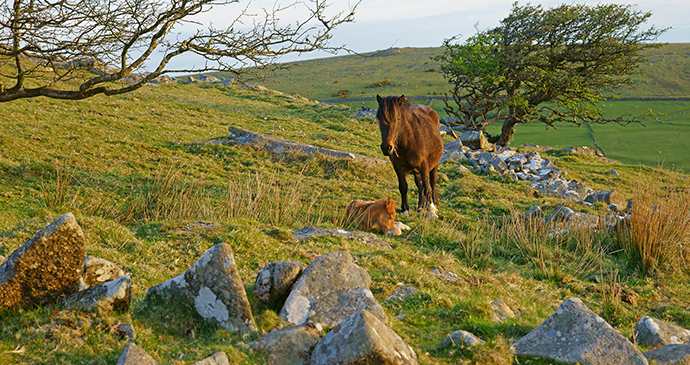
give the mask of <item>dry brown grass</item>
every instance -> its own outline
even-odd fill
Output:
[[[633,190],[633,202],[628,229],[621,230],[623,246],[639,259],[641,271],[647,275],[662,267],[671,270],[677,269],[688,270],[688,265],[690,242],[690,190],[686,187],[664,188],[650,175],[640,181]]]

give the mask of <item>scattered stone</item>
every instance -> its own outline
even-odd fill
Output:
[[[55,303],[59,297],[76,292],[78,288],[78,283],[83,271],[83,264],[86,257],[85,240],[82,230],[75,218],[70,212],[61,216],[55,221],[35,234],[32,238],[12,253],[0,267],[0,312],[16,306],[29,306],[39,304]]]
[[[307,323],[302,325],[286,328],[264,335],[260,340],[249,343],[249,347],[262,352],[268,356],[268,365],[281,365],[285,364],[300,365],[306,365],[310,363],[310,356],[312,351],[323,335],[323,330],[320,324],[316,323]]]
[[[280,312],[279,316],[284,320],[295,325],[311,322],[320,323],[324,326],[331,327],[358,310],[366,309],[382,321],[387,321],[386,313],[368,288],[371,282],[369,274],[365,270],[354,263],[351,255],[343,250],[318,257],[307,267],[295,285]]]
[[[564,221],[568,221],[575,213],[575,211],[568,207],[564,206],[561,206],[556,208],[553,215],[555,220]]]
[[[616,176],[619,176],[619,173],[614,169],[613,169],[609,171],[608,174]]]
[[[310,226],[294,231],[292,237],[293,241],[300,241],[313,238],[325,236],[339,237],[356,241],[363,244],[384,250],[392,249],[392,247],[373,233],[354,230],[346,230],[331,228],[326,228]]]
[[[194,365],[230,365],[229,359],[228,358],[225,352],[221,351],[219,351],[208,357],[202,360],[195,362]]]
[[[621,194],[615,191],[599,191],[601,192],[594,193],[587,196],[584,200],[590,203],[600,202],[604,202],[607,206],[612,204],[616,204],[618,206],[618,210],[622,210],[627,206],[627,202]]]
[[[523,216],[527,219],[533,219],[531,220],[542,218],[544,217],[544,213],[540,206],[534,206]]]
[[[268,262],[260,271],[256,280],[256,289],[255,293],[259,300],[265,304],[272,303],[286,296],[303,271],[303,264],[299,261],[293,260],[274,263]]]
[[[417,364],[417,355],[411,347],[374,315],[366,310],[362,309],[344,319],[317,344],[311,356],[311,365],[325,365],[338,364],[342,365],[357,364],[367,364],[396,365]]]
[[[144,350],[135,344],[133,343],[129,343],[124,350],[120,356],[116,365],[156,365],[159,363],[154,359]]]
[[[658,365],[685,365],[690,364],[690,345],[686,344],[669,344],[643,353],[649,362]]]
[[[120,323],[114,328],[114,332],[121,338],[119,339],[128,339],[126,340],[132,341],[136,338],[136,334],[133,325],[128,323]]]
[[[645,316],[639,320],[633,332],[633,338],[635,342],[645,347],[650,347],[654,348],[658,346],[663,346],[673,344],[690,344],[690,332],[686,329],[665,321],[651,317]]]
[[[489,143],[486,139],[481,131],[469,131],[461,134],[461,143],[471,149],[475,150],[494,151],[494,146]]]
[[[355,117],[370,118],[375,119],[376,117],[377,110],[369,108],[365,106],[363,106],[355,112]]]
[[[447,283],[456,284],[464,283],[465,281],[463,278],[451,271],[446,270],[442,268],[436,268],[432,268],[430,272],[439,279]]]
[[[93,286],[87,289],[78,292],[65,299],[65,303],[67,307],[76,308],[88,311],[98,310],[107,312],[112,311],[124,312],[128,310],[131,302],[131,279],[129,275],[124,275],[114,280]]]
[[[462,347],[467,348],[479,346],[485,344],[486,342],[480,339],[473,334],[469,332],[463,330],[459,330],[447,335],[445,339],[437,346],[437,349],[441,349],[447,347]]]
[[[492,321],[496,323],[500,323],[507,319],[511,319],[516,317],[516,315],[512,309],[503,301],[500,299],[496,299],[491,303],[492,315],[491,313]]]
[[[250,305],[230,246],[224,242],[211,248],[205,253],[184,273],[157,286],[149,288],[146,293],[146,297],[155,296],[167,297],[177,295],[191,301],[199,314],[211,323],[215,323],[231,332],[256,332],[256,326],[252,316]]]
[[[406,286],[401,286],[396,288],[392,294],[386,298],[387,301],[394,300],[399,300],[401,301],[406,299],[411,296],[412,296],[419,292],[419,290],[412,286],[410,286],[404,285]]]
[[[85,284],[89,287],[100,284],[117,279],[125,274],[123,270],[115,264],[109,261],[89,255],[84,262],[84,271],[82,276]]]
[[[554,313],[536,328],[513,344],[515,354],[534,356],[573,364],[578,362],[582,364],[634,364],[647,365],[646,359],[638,349],[613,328],[603,319],[590,310],[577,298],[571,298],[564,301]]]

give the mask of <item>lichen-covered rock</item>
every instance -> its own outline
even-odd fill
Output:
[[[88,256],[84,263],[84,271],[82,276],[87,287],[89,287],[111,281],[125,275],[124,271],[114,263],[103,259],[92,256]]]
[[[280,365],[287,364],[296,365],[309,364],[312,351],[323,335],[323,328],[318,324],[312,323],[303,324],[303,325],[286,328],[264,335],[260,340],[249,343],[249,347],[267,354],[268,365]]]
[[[194,365],[230,365],[229,359],[228,358],[225,352],[221,351],[219,351],[208,357],[202,360],[195,362]]]
[[[129,343],[124,350],[120,356],[116,365],[158,365],[158,362],[154,359],[144,350],[140,347],[133,343]]]
[[[515,312],[501,299],[495,299],[491,304],[492,313],[491,314],[493,322],[498,323],[502,322],[507,319],[515,318],[516,316]]]
[[[351,255],[343,250],[318,257],[307,267],[293,288],[280,312],[280,317],[284,320],[295,325],[299,325],[309,321],[322,324],[323,326],[330,327],[334,326],[343,319],[360,309],[366,309],[385,322],[387,318],[383,309],[369,289],[371,281],[369,274],[365,270],[354,263]]]
[[[410,346],[375,316],[366,310],[360,310],[344,319],[331,331],[319,341],[311,355],[311,365],[325,365],[338,364],[342,365],[359,364],[369,364],[394,365],[417,364],[417,355]]]
[[[84,235],[75,218],[70,212],[61,216],[55,221],[38,232],[32,238],[11,254],[8,258],[0,267],[0,312],[11,307],[53,303],[60,297],[75,292],[78,287],[78,283],[83,271],[83,265],[86,255]]]
[[[274,263],[267,263],[260,271],[256,280],[256,289],[255,294],[261,302],[268,304],[280,299],[287,295],[290,290],[301,274],[303,270],[303,265],[300,261],[294,260],[284,261]]]
[[[579,363],[583,365],[590,364],[605,364],[609,365],[626,364],[647,364],[647,360],[635,346],[614,329],[603,319],[590,310],[577,298],[571,298],[564,301],[554,313],[536,328],[513,344],[514,352],[518,355],[526,355],[540,357],[572,364]]]
[[[633,339],[639,344],[646,347],[654,347],[675,344],[690,344],[690,331],[686,329],[665,321],[651,317],[645,316],[639,320],[633,332]]]
[[[65,300],[67,306],[87,310],[112,311],[124,312],[128,310],[131,302],[131,279],[129,275],[124,275],[114,280],[93,286],[87,289],[78,292],[72,295]]]
[[[469,147],[471,149],[475,150],[494,151],[494,146],[488,142],[481,131],[469,131],[461,134],[461,141],[462,145]]]
[[[583,201],[590,203],[600,202],[604,202],[608,206],[614,203],[617,207],[617,209],[623,211],[627,205],[627,200],[624,199],[623,195],[615,191],[601,191],[588,195]]]
[[[405,285],[403,286],[397,287],[391,295],[386,298],[386,300],[390,301],[391,300],[404,300],[418,293],[420,291],[419,290],[412,286]]]
[[[667,345],[643,353],[644,355],[650,363],[654,362],[655,365],[686,365],[690,364],[690,344],[673,344]]]
[[[452,346],[455,347],[462,347],[466,348],[479,346],[485,344],[486,342],[480,339],[473,334],[469,332],[463,330],[459,330],[447,335],[445,339],[436,347],[439,349]]]
[[[184,273],[157,286],[149,288],[146,293],[146,297],[179,295],[190,300],[199,314],[211,323],[215,323],[232,332],[241,332],[256,331],[256,327],[242,281],[238,271],[230,245],[222,243],[211,248],[205,253]]]
[[[353,240],[362,244],[385,250],[389,250],[393,248],[389,244],[382,240],[373,233],[354,230],[347,230],[309,226],[298,230],[295,230],[292,237],[293,241],[300,241],[308,239],[326,236],[335,237],[339,237],[345,239]]]

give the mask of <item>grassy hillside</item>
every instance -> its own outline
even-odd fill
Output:
[[[403,48],[365,54],[334,57],[294,63],[290,70],[281,70],[263,82],[267,87],[287,93],[295,93],[316,100],[366,97],[373,98],[376,94],[417,96],[440,95],[449,89],[439,70],[439,65],[429,58],[442,52],[442,48]],[[667,167],[688,171],[690,167],[690,144],[685,136],[690,136],[690,108],[688,102],[648,101],[641,102],[611,101],[598,104],[610,118],[625,114],[637,117],[645,122],[646,126],[632,125],[625,128],[617,125],[596,126],[581,129],[567,125],[558,126],[557,130],[546,130],[544,125],[519,125],[511,145],[518,146],[527,143],[563,147],[585,145],[594,148],[598,146],[607,156],[627,163],[654,166],[662,164]],[[649,51],[649,62],[640,66],[640,73],[633,76],[634,85],[620,91],[620,96],[626,98],[690,98],[690,43],[676,44],[667,44],[658,49]],[[345,102],[341,104],[357,107],[366,106],[376,109],[377,105],[374,100]],[[443,102],[437,99],[431,106],[442,116],[448,115],[443,111]],[[489,133],[500,131],[500,125],[488,128]],[[649,109],[656,113],[655,117],[644,116]],[[416,102],[428,104],[428,100],[421,98]]]
[[[218,86],[174,85],[150,87],[122,96],[92,98],[79,102],[36,99],[5,103],[0,118],[0,255],[7,256],[41,228],[66,211],[74,212],[87,237],[87,253],[118,263],[133,277],[133,305],[128,313],[85,313],[54,306],[16,310],[0,314],[0,364],[113,364],[127,343],[111,331],[118,322],[134,323],[137,343],[162,364],[191,364],[221,349],[237,364],[261,364],[265,360],[242,345],[258,336],[242,337],[204,323],[189,307],[175,302],[144,302],[145,289],[182,273],[210,247],[222,241],[232,246],[261,334],[278,326],[277,309],[261,305],[253,295],[256,275],[266,262],[295,259],[307,264],[320,255],[346,249],[372,277],[372,291],[390,318],[389,325],[415,349],[422,364],[491,363],[512,363],[507,343],[524,335],[546,318],[563,299],[576,296],[627,337],[638,319],[647,314],[690,328],[690,290],[685,262],[676,257],[659,261],[657,269],[646,275],[640,271],[640,261],[625,236],[611,235],[607,231],[575,230],[566,236],[550,235],[555,226],[523,223],[518,216],[537,203],[549,213],[563,203],[579,211],[605,216],[609,209],[601,204],[589,208],[538,194],[525,183],[490,175],[461,172],[449,163],[440,168],[441,219],[431,221],[418,214],[399,218],[414,229],[401,237],[381,237],[395,248],[386,252],[334,237],[294,243],[289,240],[291,230],[310,225],[344,228],[343,211],[351,199],[399,198],[392,167],[370,168],[345,160],[293,155],[281,156],[243,146],[192,144],[188,142],[226,136],[229,124],[281,138],[380,157],[378,128],[373,120],[353,118],[353,108],[312,103],[269,91]],[[596,189],[614,189],[631,199],[640,182],[649,181],[682,202],[690,183],[681,175],[668,170],[613,163],[554,150],[541,153],[574,178]],[[471,331],[490,343],[475,350],[435,349],[448,333],[460,329]],[[522,314],[501,324],[492,322],[488,304],[500,297]],[[403,302],[384,300],[400,284],[416,286],[421,292]],[[444,283],[431,273],[433,267],[451,271],[463,278],[458,284]],[[619,287],[638,295],[634,304],[622,302]],[[217,223],[213,228],[202,228],[198,222]],[[521,357],[520,363],[545,363]],[[606,173],[615,167],[620,177]],[[417,202],[414,187],[409,200]]]

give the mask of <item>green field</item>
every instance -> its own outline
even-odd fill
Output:
[[[267,87],[287,93],[294,93],[316,100],[337,99],[341,90],[348,90],[347,98],[367,97],[372,99],[376,94],[387,95],[405,95],[418,97],[415,102],[429,104],[423,96],[438,96],[449,90],[447,84],[438,70],[438,64],[429,57],[442,52],[442,48],[395,48],[363,55],[352,55],[313,60],[296,63],[288,70],[280,70],[273,76],[263,82]],[[655,166],[661,164],[669,168],[690,170],[690,139],[683,136],[690,136],[690,108],[687,101],[611,101],[599,103],[606,116],[615,117],[624,114],[636,117],[644,122],[645,126],[631,125],[624,127],[616,125],[596,125],[581,128],[563,124],[547,131],[543,125],[520,125],[510,145],[517,146],[528,143],[557,147],[584,146],[595,147],[594,141],[596,137],[600,149],[611,158],[628,163]],[[640,73],[633,76],[634,85],[620,90],[620,98],[690,98],[690,43],[665,44],[659,49],[648,51],[649,62],[640,66]],[[377,102],[371,100],[342,102],[342,104],[358,108],[362,106],[377,108]],[[448,115],[443,111],[443,100],[434,100],[431,106],[442,116]],[[489,126],[487,132],[500,132],[500,126]],[[391,84],[382,86],[373,85],[387,79]],[[657,115],[652,118],[644,115],[650,109]]]

